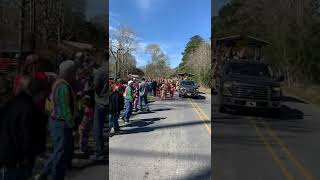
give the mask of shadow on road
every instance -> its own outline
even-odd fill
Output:
[[[153,109],[150,111],[154,112],[167,111],[172,110],[172,108],[159,108],[157,109]]]
[[[155,131],[153,130],[160,129],[177,128],[187,126],[199,125],[203,125],[203,122],[199,120],[191,122],[181,123],[164,125],[147,127],[150,125],[154,124],[155,121],[158,121],[167,118],[151,118],[153,119],[134,120],[131,123],[131,124],[124,126],[127,127],[135,127],[137,128],[124,129],[120,131],[121,132],[115,135],[123,135],[139,133],[148,132]]]
[[[271,110],[269,111],[253,109],[233,110],[226,112],[228,113],[223,113],[223,114],[216,111],[214,114],[212,114],[213,119],[234,119],[241,118],[241,116],[252,116],[257,117],[266,118],[270,121],[289,120],[294,120],[303,119],[304,115],[305,114],[301,111],[297,109],[290,108],[289,106],[283,105],[280,109],[279,113]]]
[[[286,96],[282,96],[282,101],[285,102],[301,103],[308,104],[307,102],[301,100],[294,97]]]
[[[140,150],[132,149],[124,149],[109,147],[109,153],[111,156],[116,155],[127,155],[144,158],[153,158],[158,159],[156,158],[167,159],[176,159],[185,160],[190,161],[188,160],[197,161],[205,161],[210,163],[211,161],[211,155],[209,154],[200,154],[178,153],[174,153],[155,151]]]
[[[200,170],[200,171],[195,173],[195,172],[190,173],[190,174],[185,177],[184,177],[180,179],[187,180],[208,180],[212,178],[210,177],[214,177],[212,175],[212,171],[211,167],[207,167]]]
[[[206,99],[206,97],[201,95],[198,95],[198,97],[193,97],[193,99]]]

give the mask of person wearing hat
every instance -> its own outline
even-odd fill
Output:
[[[51,98],[52,108],[50,114],[49,123],[49,127],[51,134],[54,146],[53,147],[54,150],[51,156],[45,165],[41,173],[37,175],[36,179],[43,179],[50,174],[52,180],[63,180],[65,175],[66,170],[72,159],[73,147],[73,130],[75,127],[75,95],[71,85],[75,81],[76,75],[76,66],[74,62],[70,60],[66,60],[61,63],[59,67],[59,77],[57,81],[53,84],[51,92]]]
[[[124,96],[125,94],[125,106],[126,108],[124,114],[125,119],[124,120],[126,125],[129,121],[130,117],[132,113],[133,103],[133,82],[131,79],[128,83],[128,86],[126,88]]]

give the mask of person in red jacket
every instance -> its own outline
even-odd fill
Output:
[[[15,78],[13,91],[14,95],[16,95],[20,93],[21,89],[21,79],[26,76],[35,80],[43,87],[48,87],[47,91],[42,91],[48,95],[50,88],[48,77],[45,72],[38,68],[39,57],[35,54],[30,54],[32,55],[27,56],[26,60],[22,65],[20,73],[17,74]],[[44,98],[40,98],[35,100],[37,101],[35,102],[39,109],[41,109],[44,113],[45,109],[45,103],[46,99]],[[42,96],[40,97],[45,97],[46,95]]]

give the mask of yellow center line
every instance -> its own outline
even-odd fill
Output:
[[[302,163],[297,160],[294,155],[290,152],[288,148],[281,140],[276,134],[265,121],[260,122],[266,127],[269,134],[275,139],[277,143],[285,153],[291,162],[295,165],[302,175],[306,177],[307,179],[308,180],[315,180],[315,179],[311,174],[302,164]]]
[[[294,178],[293,175],[289,172],[283,161],[277,156],[277,154],[270,144],[266,139],[262,132],[260,130],[257,126],[255,121],[252,118],[251,121],[256,131],[256,132],[265,145],[267,149],[271,154],[274,161],[277,163],[286,179],[291,180],[295,179]]]
[[[192,103],[193,101],[194,103],[202,113],[205,117],[206,119],[206,120],[210,121],[210,119],[200,106],[197,104],[199,103],[197,103],[192,100],[191,99]]]
[[[194,110],[200,119],[201,120],[204,122],[204,126],[205,126],[207,130],[211,137],[211,129],[207,124],[206,119],[205,121],[200,111],[190,99],[188,100],[190,101],[192,105]]]

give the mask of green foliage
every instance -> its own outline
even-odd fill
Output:
[[[183,55],[182,62],[183,64],[186,60],[188,55],[196,50],[200,43],[204,41],[203,38],[198,35],[194,35],[196,36],[193,36],[187,44],[183,53],[181,54]]]

